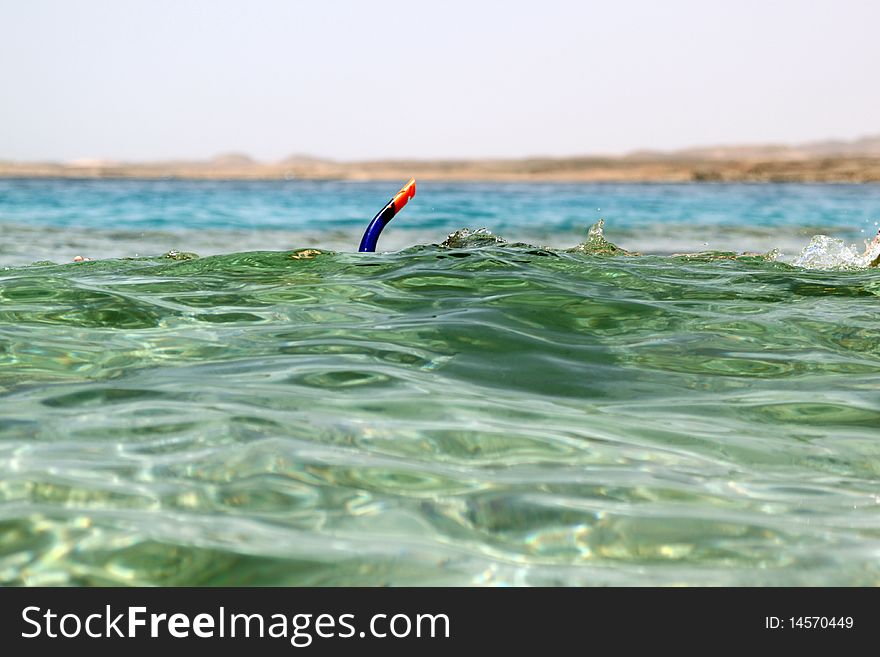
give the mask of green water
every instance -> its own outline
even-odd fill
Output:
[[[598,255],[597,249],[553,250],[468,238],[448,246],[422,246],[391,254],[250,252],[191,259],[156,258],[18,267],[0,271],[0,582],[9,585],[407,585],[880,584],[880,271],[812,271],[761,258]]]

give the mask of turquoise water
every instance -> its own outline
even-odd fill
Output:
[[[678,251],[779,249],[794,256],[814,234],[823,233],[855,242],[875,235],[880,217],[880,186],[861,185],[663,184],[498,184],[419,183],[418,197],[381,237],[380,249],[397,250],[414,245],[440,242],[448,233],[466,227],[486,227],[509,240],[565,248],[583,241],[586,228],[604,216],[610,238],[632,251],[667,254]],[[44,259],[66,262],[82,249],[94,257],[121,257],[161,253],[174,248],[195,251],[201,255],[310,246],[346,251],[355,249],[368,220],[400,186],[401,182],[251,182],[5,180],[0,179],[0,265],[25,264]]]
[[[880,188],[869,186],[725,185],[579,185],[425,184],[379,242],[389,253],[353,254],[364,225],[398,184],[322,182],[0,181],[0,436],[0,582],[5,584],[566,585],[722,584],[880,584],[880,270],[819,270],[790,264],[816,232],[854,242],[873,236],[880,213]],[[604,216],[606,238],[639,256],[620,254],[586,228]],[[447,232],[487,226],[494,235]]]

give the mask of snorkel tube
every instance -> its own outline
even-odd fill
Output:
[[[414,197],[416,192],[416,183],[415,179],[410,179],[396,195],[374,217],[366,229],[362,238],[358,251],[361,252],[375,252],[378,239],[382,231],[387,224],[407,203],[409,199]]]

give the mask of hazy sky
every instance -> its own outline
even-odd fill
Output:
[[[880,133],[880,1],[738,0],[469,1],[213,0],[0,0],[0,159],[68,159],[86,157],[145,159],[210,156],[223,151],[241,151],[268,161],[298,152],[342,158],[562,155],[743,142],[785,142]]]

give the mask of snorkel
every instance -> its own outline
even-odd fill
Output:
[[[414,197],[416,192],[416,179],[411,179],[401,189],[374,217],[364,232],[358,251],[363,252],[375,252],[378,239],[385,226],[407,203],[409,199]]]

